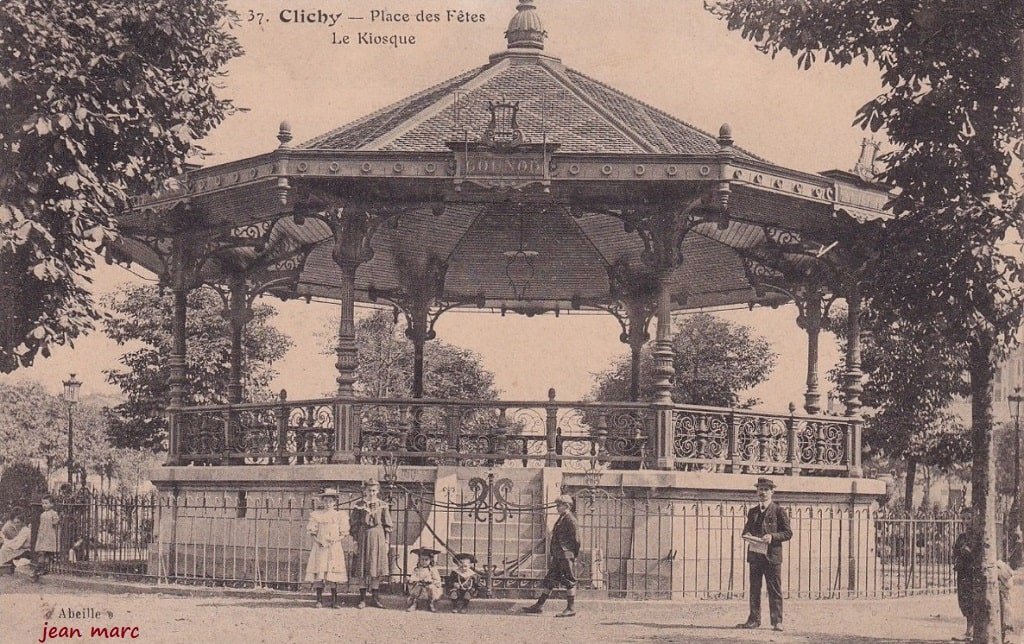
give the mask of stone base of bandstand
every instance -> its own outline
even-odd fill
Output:
[[[491,565],[495,595],[532,594],[546,567],[547,536],[556,517],[552,501],[565,490],[576,498],[582,550],[576,573],[586,594],[637,599],[734,598],[745,596],[748,581],[742,532],[747,507],[755,501],[754,486],[758,476],[769,476],[777,483],[776,500],[789,511],[794,537],[784,548],[783,587],[787,597],[867,596],[876,594],[880,582],[873,514],[886,487],[882,481],[832,477],[645,470],[587,473],[560,468],[400,466],[393,486],[384,485],[395,509],[391,559],[392,582],[416,564],[410,551],[420,546],[477,555],[480,571]],[[301,589],[311,541],[305,528],[318,491],[327,485],[340,489],[343,505],[357,498],[363,480],[384,477],[384,468],[377,465],[325,464],[321,465],[162,467],[150,473],[160,497],[154,541],[150,548],[149,574],[175,582]],[[443,554],[439,563],[445,573],[452,562]],[[343,542],[351,564],[352,542]]]

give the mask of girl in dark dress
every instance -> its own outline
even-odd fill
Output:
[[[388,550],[389,538],[393,528],[391,513],[388,503],[379,497],[380,485],[375,479],[365,481],[363,488],[363,498],[355,503],[350,514],[350,532],[355,541],[355,563],[350,578],[360,581],[360,597],[357,607],[364,608],[368,605],[379,608],[384,608],[378,596],[381,577],[389,575]],[[367,600],[367,588],[372,592],[369,600]]]

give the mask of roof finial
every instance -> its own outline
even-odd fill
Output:
[[[718,142],[721,147],[728,147],[733,145],[734,141],[731,126],[727,123],[723,123],[719,131]]]
[[[548,34],[543,27],[533,2],[529,0],[519,0],[516,13],[511,20],[505,33],[509,49],[518,48],[526,48],[544,50],[544,40]]]
[[[291,127],[288,121],[281,121],[279,128],[279,132],[277,136],[280,143],[279,147],[284,148],[290,147],[290,143],[292,139],[292,134]]]

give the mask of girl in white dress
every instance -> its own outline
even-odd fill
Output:
[[[349,534],[349,521],[347,512],[338,509],[338,491],[333,488],[325,488],[319,496],[318,508],[310,513],[307,529],[313,539],[307,566],[306,581],[312,582],[316,593],[316,607],[323,607],[322,595],[326,584],[331,584],[331,608],[337,607],[337,584],[348,582],[342,539]]]

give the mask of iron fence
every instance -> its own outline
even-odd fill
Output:
[[[83,490],[75,494],[55,497],[55,505],[60,517],[58,525],[58,556],[53,565],[56,571],[70,573],[90,573],[129,577],[145,577],[147,573],[149,552],[155,536],[158,501],[157,495],[110,495]]]
[[[310,544],[306,526],[314,495],[247,492],[130,496],[86,494],[58,499],[60,550],[54,569],[58,572],[199,585],[302,590]],[[583,590],[614,599],[744,598],[748,583],[745,546],[740,536],[748,509],[743,504],[632,496],[598,487],[567,490],[576,497],[582,549],[576,572]],[[928,515],[911,516],[839,505],[799,506],[786,504],[794,536],[784,547],[783,588],[787,598],[891,597],[955,592],[955,579],[952,545],[965,526],[956,516]],[[392,486],[388,489],[395,528],[391,539],[389,580],[396,591],[417,559],[411,552],[421,545],[452,555],[461,551],[476,554],[488,591],[503,595],[537,587],[545,572],[548,535],[555,516],[536,488],[502,476],[494,474],[437,488]],[[344,508],[359,496],[354,488],[345,493]],[[1007,547],[1000,526],[998,546],[1002,555]],[[346,542],[345,549],[351,560],[354,543]],[[441,557],[442,568],[450,565],[451,557]]]

